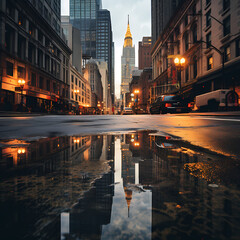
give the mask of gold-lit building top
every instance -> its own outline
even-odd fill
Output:
[[[129,17],[128,15],[128,22],[127,31],[125,35],[124,43],[124,47],[132,47],[133,46],[132,41],[132,35],[130,30]]]

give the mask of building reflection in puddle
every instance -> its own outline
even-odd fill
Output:
[[[1,181],[0,190],[1,194],[0,203],[1,218],[0,227],[3,239],[237,239],[240,234],[240,220],[239,191],[240,183],[239,166],[237,161],[208,153],[201,152],[198,148],[171,136],[161,136],[147,132],[138,132],[129,134],[117,135],[81,136],[46,138],[36,141],[14,140],[0,142],[0,175]]]

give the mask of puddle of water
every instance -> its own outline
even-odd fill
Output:
[[[132,132],[128,134],[44,138],[37,141],[27,141],[18,139],[0,141],[0,210],[1,214],[0,223],[1,239],[60,239],[65,240],[72,239],[195,239],[237,239],[240,235],[240,169],[237,161],[208,153],[198,152],[195,147],[171,136],[161,136],[147,132]]]

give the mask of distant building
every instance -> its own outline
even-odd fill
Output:
[[[86,108],[91,107],[91,89],[90,82],[84,78],[85,77],[81,74],[79,72],[75,67],[71,65],[71,69],[70,76],[71,80],[70,85],[70,101],[73,105],[75,108],[75,110],[82,114],[86,112]]]
[[[151,37],[143,37],[142,41],[140,42],[139,43],[139,52],[138,56],[139,60],[139,69],[142,70],[145,68],[150,68],[152,65],[151,53],[152,45],[152,41]]]
[[[65,35],[68,46],[72,49],[72,54],[70,58],[71,71],[70,72],[70,82],[69,95],[70,101],[75,109],[74,110],[81,112],[79,113],[84,113],[86,108],[91,106],[91,91],[90,84],[84,77],[82,73],[82,54],[80,38],[81,37],[80,32],[77,28],[73,27],[69,20],[69,16],[62,16],[61,21],[63,32]]]
[[[81,41],[82,47],[83,57],[91,57],[95,59],[96,59],[97,55],[97,48],[96,50],[97,45],[96,40],[97,42],[97,11],[102,8],[102,1],[100,0],[77,0],[79,1],[74,0],[70,0],[70,21],[73,26],[81,31]]]
[[[100,9],[97,13],[97,36],[96,34],[97,40],[96,50],[97,52],[97,59],[104,60],[108,65],[108,83],[110,87],[111,96],[113,104],[114,100],[115,91],[114,86],[114,74],[113,55],[114,47],[112,33],[111,18],[110,11],[104,9]]]
[[[103,98],[103,89],[101,77],[102,77],[100,72],[99,69],[97,61],[96,61],[92,59],[88,61],[84,70],[84,75],[85,79],[87,79],[91,86],[92,96],[91,106],[95,108],[98,108],[98,104],[102,104]]]
[[[81,40],[81,34],[80,30],[71,25],[69,16],[62,16],[61,19],[61,25],[63,29],[63,32],[66,38],[66,41],[68,45],[72,50],[72,54],[70,57],[71,64],[81,73],[82,71],[82,50],[81,43],[80,38]]]
[[[123,102],[123,106],[126,107],[125,94],[129,92],[129,83],[131,82],[132,74],[133,69],[134,71],[135,65],[135,46],[133,46],[132,39],[132,35],[130,29],[129,20],[128,18],[128,22],[127,31],[125,35],[123,50],[122,56],[121,59],[121,75],[122,73],[121,80],[121,98]]]
[[[0,108],[6,110],[17,110],[21,109],[41,112],[58,111],[66,111],[69,94],[69,75],[70,67],[69,62],[71,51],[65,42],[64,37],[60,29],[60,0],[54,1],[7,0],[0,0],[0,6],[1,16],[0,22],[1,26],[0,39],[0,63],[1,67],[0,98]],[[25,80],[23,85],[20,84],[19,80]]]
[[[106,114],[112,114],[112,102],[110,90],[110,84],[108,83],[109,77],[108,66],[107,62],[106,62],[102,60],[96,60],[96,62],[98,66],[99,71],[101,75],[101,79],[103,90],[103,113]]]

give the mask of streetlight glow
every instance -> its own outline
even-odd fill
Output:
[[[179,58],[175,58],[174,61],[174,62],[177,66],[180,62],[180,59]]]
[[[24,85],[25,84],[25,80],[18,80],[18,82],[20,85]]]
[[[181,58],[180,62],[181,66],[183,63],[184,65],[186,61],[185,58]]]

